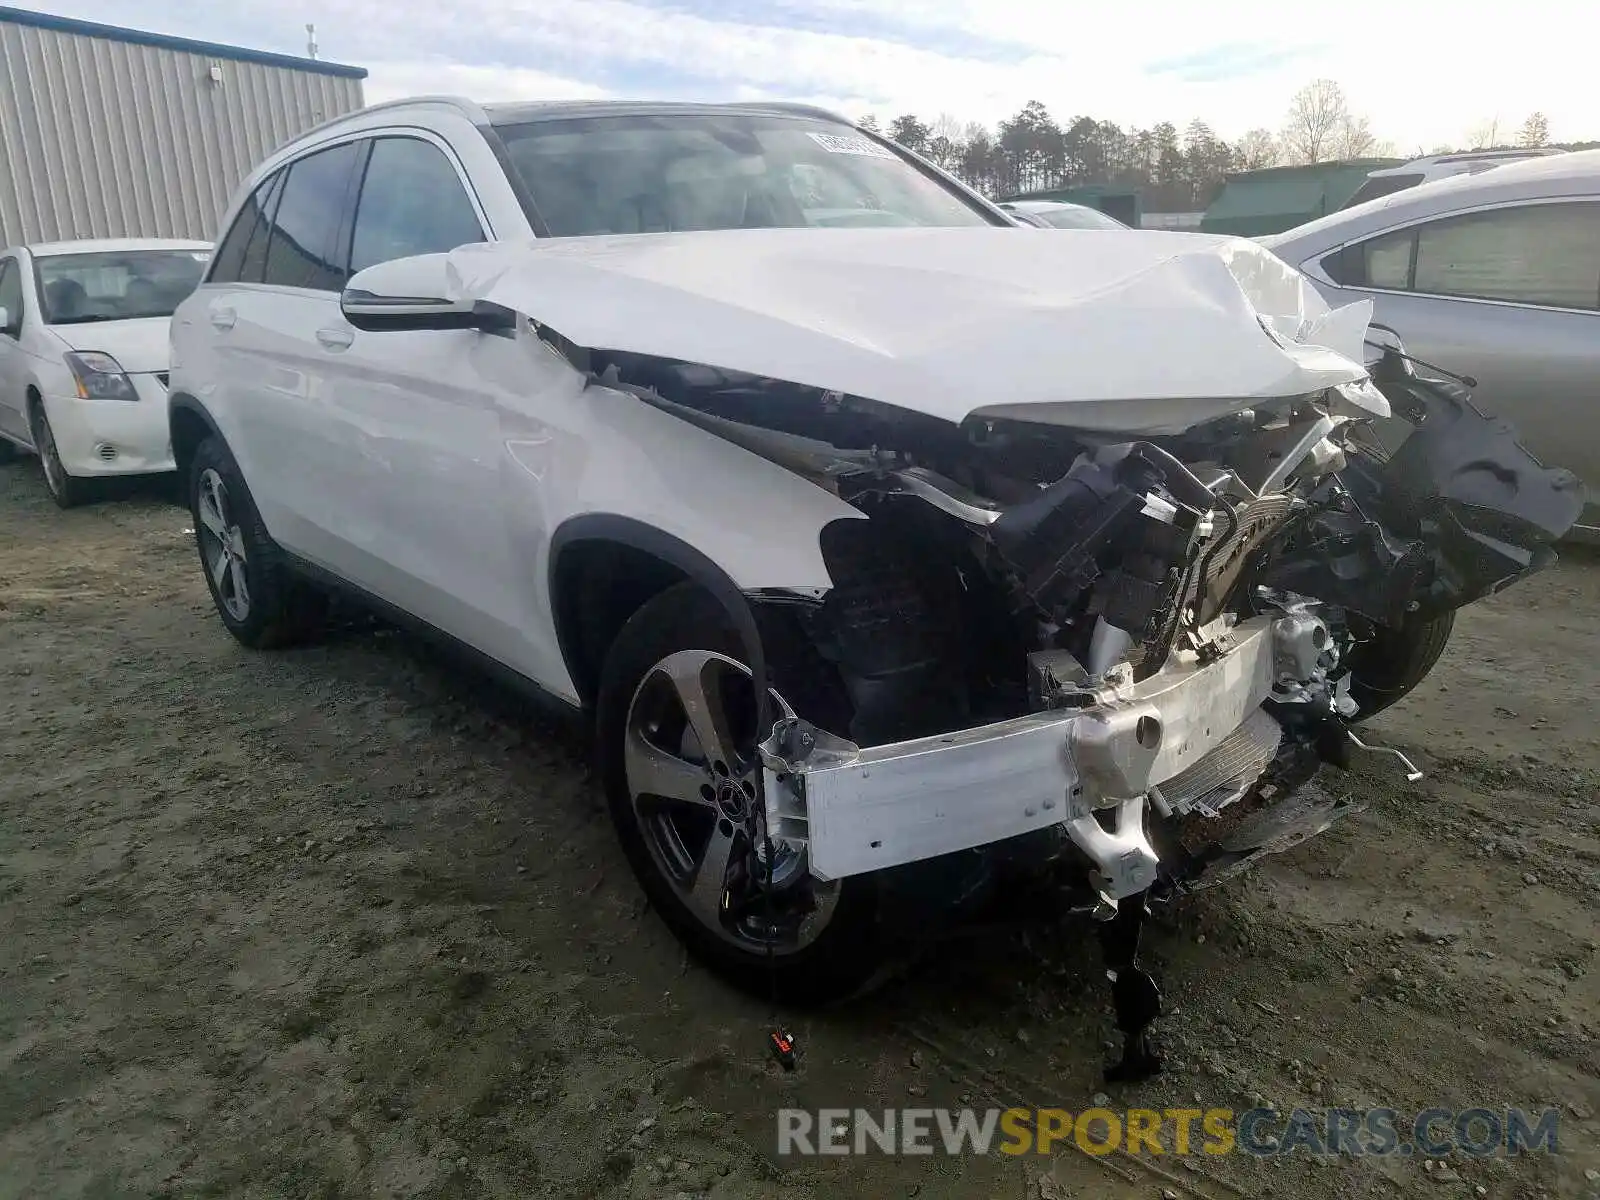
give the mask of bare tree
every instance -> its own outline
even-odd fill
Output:
[[[1521,145],[1530,148],[1538,148],[1546,146],[1549,141],[1549,131],[1548,120],[1542,112],[1536,111],[1529,116],[1523,124],[1519,139]]]
[[[1378,152],[1379,145],[1367,118],[1346,114],[1345,119],[1335,131],[1332,140],[1332,157],[1336,159],[1355,159],[1373,155]]]
[[[1303,87],[1292,99],[1283,135],[1284,149],[1289,160],[1299,163],[1318,163],[1331,156],[1337,134],[1349,119],[1348,106],[1341,88],[1333,80],[1319,79]]]
[[[931,132],[933,137],[943,137],[953,144],[960,143],[963,139],[966,128],[966,124],[953,114],[946,112],[941,112],[931,125]]]
[[[1236,147],[1237,158],[1243,170],[1256,170],[1275,165],[1279,160],[1281,152],[1277,139],[1269,129],[1258,128],[1249,131],[1241,138]]]
[[[1479,123],[1470,130],[1467,136],[1468,149],[1479,150],[1495,147],[1500,144],[1500,126],[1498,117],[1493,117]]]
[[[875,133],[880,131],[878,119],[875,114],[869,113],[860,118],[857,124],[863,129]]]

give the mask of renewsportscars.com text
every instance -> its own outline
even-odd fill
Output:
[[[1476,1157],[1558,1152],[1559,1112],[1553,1108],[1535,1112],[1514,1108],[1424,1109],[1409,1117],[1389,1108],[1308,1110],[1197,1108],[1154,1109],[1091,1108],[1077,1112],[1059,1108],[961,1109],[782,1109],[777,1113],[777,1152],[780,1156],[815,1155],[1049,1154],[1069,1143],[1090,1154],[1211,1155],[1247,1154],[1264,1158],[1300,1152],[1320,1156],[1425,1156],[1439,1158],[1455,1153]]]

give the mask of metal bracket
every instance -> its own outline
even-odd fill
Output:
[[[1116,902],[1147,890],[1156,880],[1159,860],[1144,831],[1146,800],[1142,796],[1121,801],[1115,808],[1114,831],[1108,832],[1092,812],[1085,811],[1080,803],[1065,825],[1069,838],[1096,863],[1097,910],[1095,915],[1103,920],[1114,914]]]

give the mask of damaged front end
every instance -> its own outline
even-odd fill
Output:
[[[1084,863],[1082,906],[1109,919],[1122,901],[1152,889],[1193,888],[1326,826],[1348,809],[1332,799],[1283,803],[1327,761],[1342,765],[1359,749],[1361,648],[1381,633],[1394,640],[1553,561],[1552,545],[1582,510],[1582,489],[1569,474],[1538,465],[1501,423],[1478,415],[1457,385],[1417,378],[1393,355],[1376,378],[1386,397],[1419,426],[1391,460],[1362,435],[1368,411],[1342,389],[1255,407],[1177,435],[1124,441],[1005,421],[970,422],[958,433],[839,396],[818,396],[809,419],[771,401],[785,386],[696,366],[611,357],[601,378],[816,478],[870,518],[828,526],[821,538],[835,588],[799,615],[814,645],[845,681],[854,713],[850,729],[817,729],[800,717],[780,722],[765,743],[767,816],[774,839],[805,854],[816,877],[837,880],[1046,831],[1060,836],[1062,853]],[[773,429],[776,410],[806,431]]]
[[[857,595],[850,570],[813,616],[819,642],[873,707],[925,725],[919,735],[884,741],[895,720],[844,737],[793,717],[779,721],[763,746],[768,827],[776,839],[804,851],[819,878],[836,878],[929,859],[1032,834],[1071,882],[1077,905],[1097,917],[1126,1048],[1110,1078],[1138,1078],[1160,1069],[1146,1030],[1159,1011],[1159,991],[1135,960],[1146,900],[1211,885],[1322,831],[1358,807],[1347,797],[1307,785],[1325,762],[1347,768],[1352,750],[1392,755],[1411,783],[1422,774],[1399,750],[1368,746],[1352,728],[1386,663],[1462,607],[1554,562],[1553,546],[1582,512],[1583,489],[1569,473],[1545,468],[1523,450],[1506,424],[1479,414],[1456,383],[1418,378],[1401,355],[1388,354],[1375,378],[1386,398],[1418,426],[1391,459],[1364,436],[1362,416],[1337,391],[1243,413],[1172,439],[1082,443],[1059,479],[1035,479],[1006,505],[983,499],[984,470],[971,469],[966,486],[919,466],[874,465],[836,471],[832,482],[872,517],[872,587]],[[952,563],[942,625],[928,612],[935,589],[913,584]],[[923,654],[893,653],[924,628]],[[975,443],[1030,434],[987,427]]]
[[[917,241],[741,238],[739,269],[710,282],[693,243],[665,241],[638,252],[614,243],[536,258],[543,284],[565,286],[572,322],[534,320],[535,332],[596,386],[625,394],[812,481],[858,513],[819,530],[830,587],[824,594],[759,590],[751,599],[781,608],[807,642],[812,663],[846,694],[848,716],[825,728],[800,709],[760,729],[765,856],[806,866],[789,877],[830,882],[934,861],[967,863],[975,873],[1018,853],[1065,886],[1071,904],[1100,918],[1132,1075],[1154,1069],[1143,1035],[1159,997],[1133,961],[1146,900],[1208,885],[1328,827],[1351,807],[1308,784],[1320,768],[1368,748],[1351,725],[1415,685],[1437,657],[1453,611],[1545,566],[1583,507],[1583,489],[1569,473],[1544,468],[1451,382],[1418,377],[1393,349],[1370,375],[1360,363],[1370,306],[1320,310],[1305,281],[1257,247],[1198,239],[1156,242],[1129,233],[1054,270],[1018,239],[935,241],[950,277],[922,270]],[[527,313],[541,294],[529,279],[508,287],[497,259],[476,293]],[[667,326],[630,324],[632,309],[663,295],[696,302]],[[1392,458],[1369,433],[1371,420],[1395,412],[1416,426]],[[956,299],[909,315],[915,285],[951,290]],[[1128,354],[1043,353],[1041,345],[1090,346],[1114,336]],[[1137,351],[1151,312],[1176,349]],[[850,322],[834,313],[834,281],[849,283]],[[808,260],[821,246],[837,256],[826,279]],[[1420,775],[1401,753],[1389,751],[1410,780]]]
[[[1393,644],[1554,560],[1552,545],[1579,516],[1583,490],[1568,473],[1544,468],[1519,446],[1505,424],[1480,415],[1457,384],[1419,378],[1393,353],[1374,377],[1392,407],[1418,425],[1392,459],[1364,434],[1373,399],[1346,388],[1256,406],[1177,435],[1122,440],[1006,421],[968,422],[959,432],[839,396],[817,396],[807,418],[770,401],[787,386],[699,367],[611,356],[600,378],[811,476],[869,517],[828,526],[821,541],[836,587],[799,614],[814,646],[845,682],[854,713],[850,729],[821,729],[800,716],[781,718],[763,744],[767,835],[824,881],[1026,841],[1068,887],[1071,903],[1099,918],[1127,1048],[1114,1074],[1140,1076],[1158,1068],[1144,1029],[1160,1008],[1154,983],[1134,962],[1146,899],[1210,885],[1326,829],[1356,806],[1308,783],[1325,762],[1347,767],[1351,752],[1371,749],[1353,729],[1371,646]],[[1399,751],[1385,750],[1413,782],[1421,774]]]

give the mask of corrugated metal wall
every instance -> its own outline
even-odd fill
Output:
[[[362,80],[0,22],[0,244],[94,237],[216,237],[219,219],[236,184],[270,151],[313,125],[363,106]],[[213,64],[221,68],[220,84],[209,78]]]

